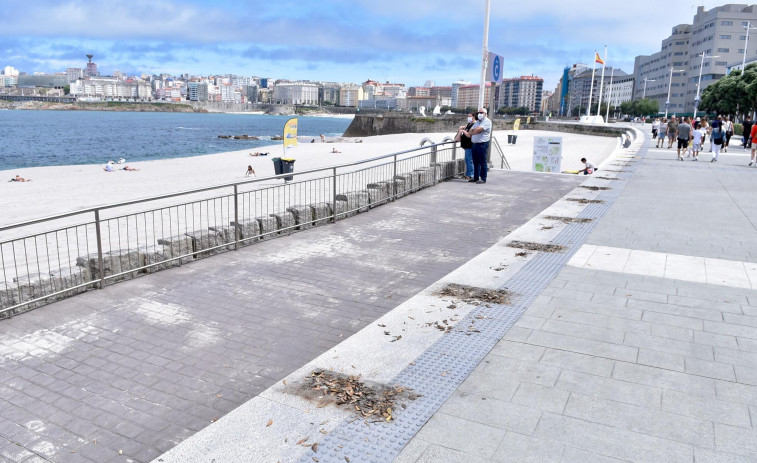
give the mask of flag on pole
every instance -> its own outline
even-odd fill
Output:
[[[598,53],[595,50],[595,63],[598,63],[604,65],[604,62]]]

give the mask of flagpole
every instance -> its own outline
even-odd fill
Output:
[[[481,77],[479,93],[478,108],[483,108],[484,104],[486,84],[486,71],[488,64],[488,42],[489,28],[490,6],[491,0],[486,0],[483,46],[482,49],[482,60]],[[495,92],[493,86],[491,92]]]
[[[603,91],[603,82],[605,71],[607,59],[607,46],[605,46],[605,58],[603,63],[602,64],[602,71],[600,85],[600,91],[598,103],[598,109],[597,116],[598,114],[601,118],[601,106]]]
[[[612,87],[613,80],[614,74],[614,68],[612,68],[611,71],[611,75],[609,87],[608,91],[607,104],[606,118],[605,123],[609,122],[609,114],[611,101]]]
[[[594,63],[593,65],[591,82],[590,91],[589,101],[587,107],[587,116],[591,116],[591,114],[590,110],[593,93],[593,80],[595,76],[596,60],[597,59],[593,59]],[[595,52],[595,58],[596,56],[596,50]]]

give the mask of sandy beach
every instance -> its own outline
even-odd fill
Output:
[[[258,178],[274,175],[271,157],[283,156],[283,149],[280,143],[258,149],[262,152],[270,152],[269,156],[251,157],[249,150],[243,150],[177,159],[130,163],[126,159],[126,165],[140,170],[136,172],[122,171],[104,172],[103,164],[45,167],[0,171],[0,226],[86,208],[187,190],[248,180],[245,176],[248,164],[254,169]],[[414,134],[363,137],[360,144],[354,139],[345,138],[331,143],[301,143],[298,147],[288,150],[287,156],[295,158],[295,172],[355,162],[419,147],[420,141],[426,137],[438,143],[448,134],[438,133]],[[528,130],[519,132],[516,145],[507,145],[507,134],[513,132],[495,131],[494,135],[498,139],[513,170],[530,171],[534,136],[563,136],[563,171],[581,168],[580,158],[585,156],[598,166],[616,146],[617,139],[611,138]],[[34,181],[26,183],[7,182],[17,174]],[[281,184],[281,180],[271,180],[254,186]],[[499,156],[493,155],[494,168],[500,167]],[[331,153],[334,148],[342,153]],[[175,198],[174,203],[182,202],[179,198]]]

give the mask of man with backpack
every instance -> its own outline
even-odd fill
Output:
[[[718,120],[713,122],[713,127],[711,133],[711,141],[713,156],[710,162],[717,162],[720,150],[723,145],[725,141],[725,132],[722,121],[722,117],[718,115]]]

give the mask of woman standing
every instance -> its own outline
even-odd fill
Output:
[[[729,117],[725,115],[725,119],[723,123],[725,132],[725,139],[723,145],[723,151],[727,153],[729,142],[731,138],[734,133],[734,129],[733,124]]]
[[[472,141],[469,132],[474,123],[475,119],[473,113],[468,113],[467,121],[467,125],[459,127],[457,136],[455,141],[459,141],[461,146],[464,150],[465,156],[466,171],[462,178],[469,181],[473,175]]]

